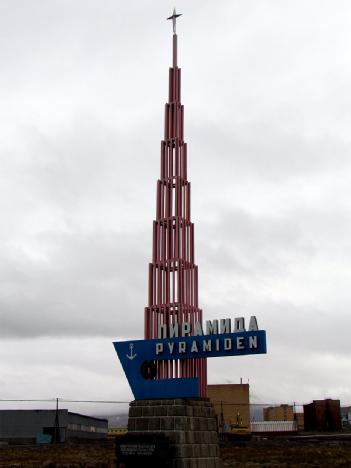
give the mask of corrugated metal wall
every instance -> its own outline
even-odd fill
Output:
[[[251,433],[264,433],[268,432],[272,433],[277,432],[275,433],[286,432],[297,432],[298,429],[296,421],[262,421],[258,422],[251,422]]]
[[[56,412],[55,410],[0,410],[0,440],[21,440],[34,441],[40,434],[51,432],[44,429],[46,428],[54,428]],[[59,409],[58,413],[60,432],[60,441],[64,441],[68,438],[99,438],[106,437],[108,424],[107,420],[87,416],[74,413],[69,413],[67,409]]]
[[[56,411],[54,410],[0,410],[0,438],[35,438],[37,435],[42,433],[44,427],[54,427]],[[64,427],[67,426],[67,420],[68,410],[62,409],[59,412],[59,425]]]

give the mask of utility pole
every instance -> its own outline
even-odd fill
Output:
[[[53,443],[57,444],[58,443],[60,442],[60,430],[59,419],[58,404],[59,398],[56,398],[56,408],[54,426],[54,438]]]

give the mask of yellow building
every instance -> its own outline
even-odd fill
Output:
[[[214,406],[218,421],[219,428],[221,431],[226,430],[231,426],[247,428],[249,431],[250,423],[249,388],[249,384],[220,384],[216,385],[207,385],[207,394]]]
[[[126,427],[109,427],[108,430],[108,436],[117,436],[126,434],[128,431]]]
[[[272,407],[270,407],[264,408],[263,412],[264,420],[267,421],[294,421],[294,410],[292,405],[282,404],[283,405]]]

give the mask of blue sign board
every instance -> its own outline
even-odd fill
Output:
[[[198,378],[155,379],[155,361],[161,361],[230,356],[237,356],[266,353],[266,333],[263,329],[256,331],[240,332],[158,339],[126,341],[113,343],[135,398],[140,399],[147,399],[193,397],[199,396],[199,389]]]

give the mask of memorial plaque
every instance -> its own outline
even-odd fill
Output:
[[[117,468],[145,468],[149,467],[156,468],[166,468],[171,466],[172,451],[170,445],[169,439],[164,434],[154,433],[133,433],[116,438],[116,446]]]

